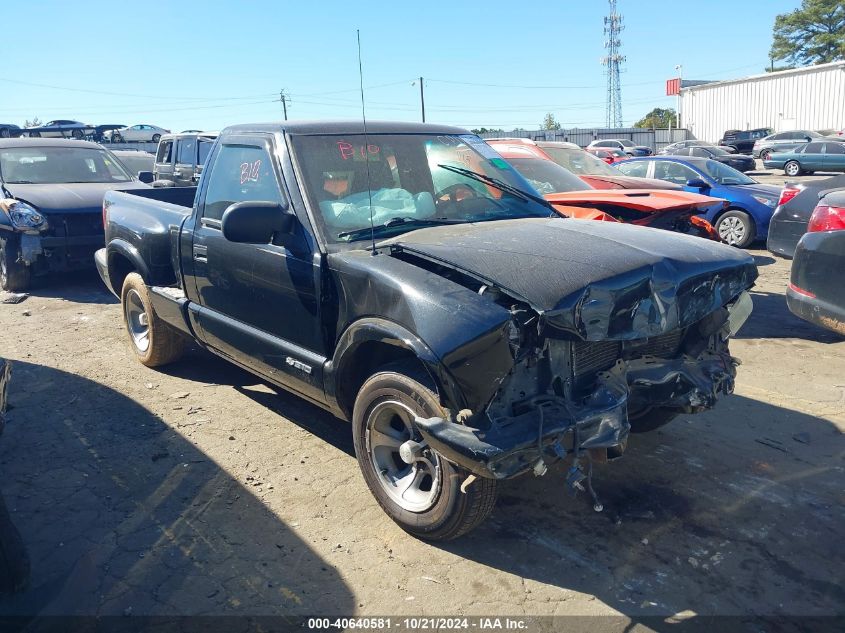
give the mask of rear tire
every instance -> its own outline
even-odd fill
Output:
[[[0,129],[0,138],[10,138],[11,134],[9,128],[5,127],[1,128]]]
[[[165,365],[176,361],[184,354],[185,339],[155,314],[150,300],[148,288],[140,274],[132,272],[127,275],[122,286],[121,299],[125,323],[131,346],[139,361],[147,367],[155,367]]]
[[[84,135],[82,130],[78,129],[73,129],[71,132],[72,139],[73,138],[77,140],[81,140],[82,139]]]
[[[354,406],[352,423],[355,452],[366,483],[382,509],[404,530],[416,537],[432,541],[454,539],[472,530],[487,518],[495,505],[497,480],[480,478],[468,486],[464,494],[459,487],[471,473],[445,460],[430,448],[423,448],[411,465],[401,459],[398,447],[408,440],[420,441],[421,437],[413,427],[413,416],[430,417],[446,415],[424,372],[415,372],[413,367],[403,365],[390,367],[371,376],[360,388]]]
[[[727,244],[741,248],[745,248],[751,244],[755,238],[755,230],[754,223],[748,214],[743,211],[733,209],[726,212],[719,217],[715,223],[714,226],[721,241]]]
[[[111,142],[114,143],[119,143],[123,142],[123,137],[119,134],[114,133],[111,138]]]
[[[787,176],[794,177],[801,175],[802,171],[801,165],[796,161],[788,161],[784,166],[784,172]]]
[[[760,155],[760,159],[764,161],[769,160],[770,157],[772,153],[771,150],[763,150]]]
[[[152,137],[152,142],[157,143],[160,141],[161,135],[159,134],[154,134]]]
[[[28,135],[29,137],[34,138],[39,138],[41,137],[41,133],[39,132],[29,132]]]
[[[0,239],[0,286],[4,290],[12,292],[20,292],[28,289],[31,282],[31,268],[19,260],[19,238],[14,235]]]

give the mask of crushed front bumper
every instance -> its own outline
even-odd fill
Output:
[[[543,396],[533,399],[521,415],[491,421],[488,429],[482,430],[439,417],[414,420],[425,441],[444,458],[482,477],[504,479],[520,475],[545,462],[557,459],[568,453],[601,449],[617,454],[624,450],[630,429],[628,410],[656,407],[689,414],[713,407],[719,395],[732,393],[738,361],[728,354],[707,351],[696,358],[686,357],[670,360],[648,357],[630,361],[619,360],[610,370],[598,374],[597,386],[588,398],[576,404],[557,396]]]

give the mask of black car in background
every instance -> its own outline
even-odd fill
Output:
[[[748,130],[727,130],[719,142],[719,145],[731,148],[738,153],[751,154],[756,141],[772,134],[774,132],[769,128],[756,128]]]
[[[665,153],[670,155],[685,156],[692,156],[712,159],[718,162],[726,164],[740,172],[745,173],[756,169],[756,161],[750,156],[739,154],[735,154],[721,148],[713,146],[691,146],[673,150]]]
[[[787,258],[792,258],[799,241],[806,232],[810,218],[820,198],[832,191],[845,190],[845,174],[816,181],[803,182],[799,184],[787,183],[782,192],[769,226],[767,244],[768,250],[775,255]]]
[[[0,138],[12,138],[19,137],[22,131],[22,130],[18,125],[9,123],[0,123]]]
[[[676,150],[686,148],[699,146],[700,147],[720,147],[715,144],[704,141],[693,139],[687,139],[689,140],[679,141],[666,146],[657,153],[660,155],[665,155],[674,154]],[[735,149],[723,145],[721,148],[731,154],[736,153]]]
[[[92,142],[61,139],[38,139],[21,138],[0,140],[0,195],[17,201],[7,212],[0,211],[0,289],[10,291],[22,291],[28,289],[32,277],[50,272],[62,272],[92,267],[94,251],[103,245],[102,205],[105,192],[114,189],[128,190],[148,187],[134,179],[116,157],[106,149]]]
[[[790,281],[787,290],[787,303],[791,312],[803,319],[845,336],[845,286],[842,282],[842,272],[845,268],[845,189],[826,194],[820,199],[810,219],[807,232],[798,243],[792,265]]]

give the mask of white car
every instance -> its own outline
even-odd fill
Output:
[[[153,142],[158,143],[162,135],[169,133],[169,130],[156,126],[145,124],[139,124],[115,130],[110,133],[110,140],[115,143],[124,142]]]

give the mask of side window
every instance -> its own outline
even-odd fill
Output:
[[[624,175],[634,177],[646,177],[649,164],[654,161],[623,161],[616,166]]]
[[[691,148],[691,156],[710,158],[711,154],[708,150],[700,147]]]
[[[688,180],[701,178],[696,172],[682,164],[668,161],[661,161],[656,163],[655,168],[655,178],[675,183],[681,185],[685,185]]]
[[[825,143],[825,154],[845,154],[845,144],[839,143]]]
[[[177,149],[176,162],[179,164],[193,165],[195,160],[196,138],[184,138],[177,141]]]
[[[690,154],[691,149],[687,147],[683,147],[678,149],[673,152],[676,155],[685,156],[689,156]]]
[[[198,140],[198,156],[197,165],[204,165],[210,152],[213,145],[213,141],[203,140]]]
[[[212,219],[221,220],[224,212],[232,203],[248,201],[269,201],[285,203],[274,172],[272,159],[266,147],[261,146],[232,144],[221,147],[216,156],[205,196],[203,217]]]
[[[172,158],[172,151],[173,141],[166,141],[165,143],[160,143],[157,154],[156,159],[156,163],[170,163]]]
[[[810,143],[805,146],[803,153],[808,154],[815,154],[822,153],[823,145],[825,144],[816,142],[817,143]]]

